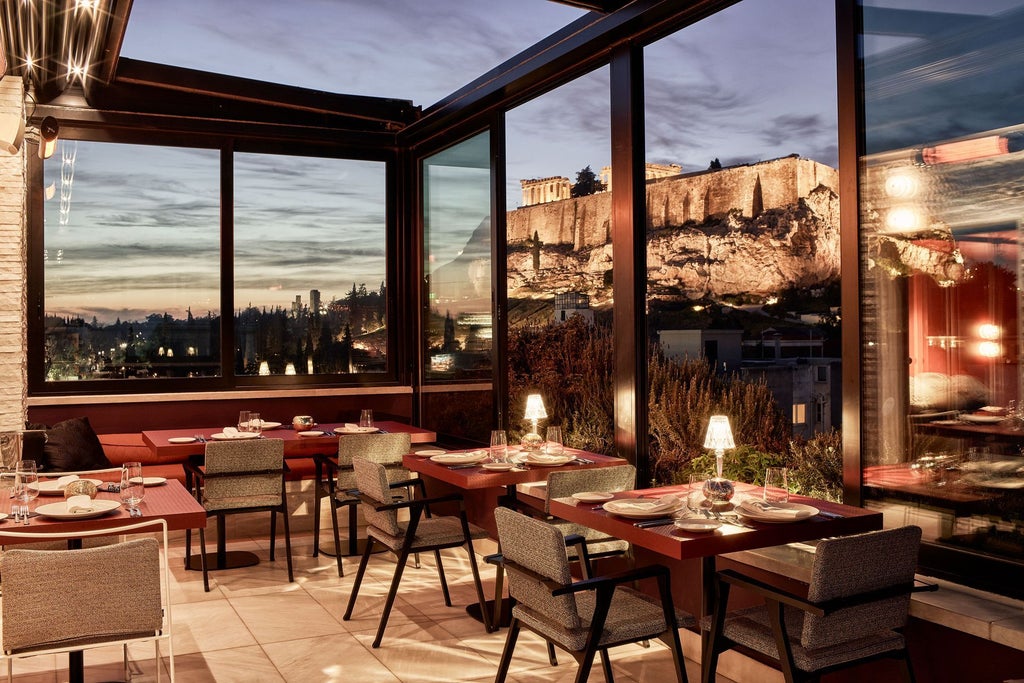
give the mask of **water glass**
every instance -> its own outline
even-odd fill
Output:
[[[13,492],[17,508],[15,512],[15,518],[22,517],[24,525],[29,523],[30,503],[37,498],[39,494],[37,468],[34,460],[21,460],[15,465],[14,488]]]
[[[508,461],[507,436],[505,430],[494,430],[491,432],[490,447],[490,458],[492,462],[503,463]]]
[[[145,493],[142,466],[141,462],[127,462],[122,466],[120,493],[121,500],[127,507],[131,516],[136,516],[140,514],[138,506],[144,498]]]
[[[262,422],[260,412],[249,412],[249,431],[258,434],[262,432]]]
[[[763,500],[768,503],[785,503],[789,501],[788,478],[788,470],[784,467],[768,467],[766,471],[763,495]]]
[[[373,428],[373,413],[371,409],[363,409],[360,414],[359,423],[359,427],[364,428]]]
[[[705,500],[705,496],[703,490],[706,477],[696,474],[691,474],[689,478],[689,484],[686,499],[686,507],[691,514],[696,516],[701,513]]]
[[[244,410],[239,412],[239,415],[237,425],[237,430],[240,432],[245,432],[249,431],[250,421],[250,411]]]
[[[563,440],[561,426],[549,426],[546,431],[546,442],[545,447],[546,453],[553,455],[561,455],[563,452]]]

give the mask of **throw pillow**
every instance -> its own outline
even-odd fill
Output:
[[[38,471],[57,472],[65,472],[108,468],[112,466],[105,454],[97,436],[86,417],[68,419],[58,423],[46,430],[46,441],[42,448],[43,452],[41,462],[37,462]]]

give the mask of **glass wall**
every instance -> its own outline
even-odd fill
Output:
[[[983,1],[943,12],[933,2],[873,0],[863,3],[864,145],[860,182],[860,223],[863,383],[862,387],[863,491],[868,505],[886,510],[889,517],[922,526],[926,539],[921,561],[926,570],[982,587],[1024,595],[1018,579],[1024,569],[1024,441],[1020,364],[1022,260],[1020,246],[1024,168],[1024,92],[1017,86],[1024,63],[1024,3]]]
[[[506,116],[507,296],[508,300],[509,430],[515,443],[533,427],[524,418],[527,394],[540,393],[548,416],[538,424],[542,436],[547,425],[562,425],[566,445],[609,454],[613,452],[613,342],[611,327],[613,283],[611,227],[609,69],[605,66],[509,111]]]
[[[271,155],[234,154],[234,226],[235,375],[301,375],[380,372],[387,370],[386,247],[386,183],[384,162]]]
[[[61,140],[55,155],[44,164],[44,349],[33,348],[32,353],[44,353],[45,381],[221,376],[220,341],[220,151]]]
[[[652,472],[658,482],[685,481],[690,471],[706,474],[711,461],[702,446],[709,415],[722,412],[729,417],[737,447],[726,461],[727,476],[758,483],[766,464],[790,465],[798,492],[835,498],[841,494],[840,422],[839,241],[835,18],[833,4],[810,0],[782,0],[770,3],[745,0],[644,48],[646,129],[648,341],[652,346],[649,393]],[[793,454],[796,448],[810,460],[800,467]],[[800,22],[778,22],[777,16],[800,16]]]

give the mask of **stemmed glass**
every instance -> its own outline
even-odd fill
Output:
[[[562,431],[560,426],[548,426],[546,432],[546,439],[545,450],[547,454],[554,455],[562,455],[564,449]]]
[[[145,492],[141,462],[129,462],[124,464],[121,475],[120,497],[122,502],[126,505],[130,516],[135,517],[142,516],[138,506],[144,498]]]
[[[14,481],[14,497],[17,503],[15,507],[15,520],[21,519],[25,525],[29,523],[30,508],[31,502],[37,498],[39,494],[37,468],[34,460],[21,460],[16,463]]]

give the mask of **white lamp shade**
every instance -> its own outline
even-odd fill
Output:
[[[527,398],[525,413],[524,418],[528,420],[538,420],[547,418],[547,414],[540,394],[530,394]]]
[[[262,376],[266,376],[271,374],[270,372],[269,363],[266,361],[262,361],[259,366],[258,374]]]
[[[735,448],[735,444],[727,416],[720,415],[710,416],[706,437],[704,443],[704,448],[716,450],[721,449],[730,449]]]

